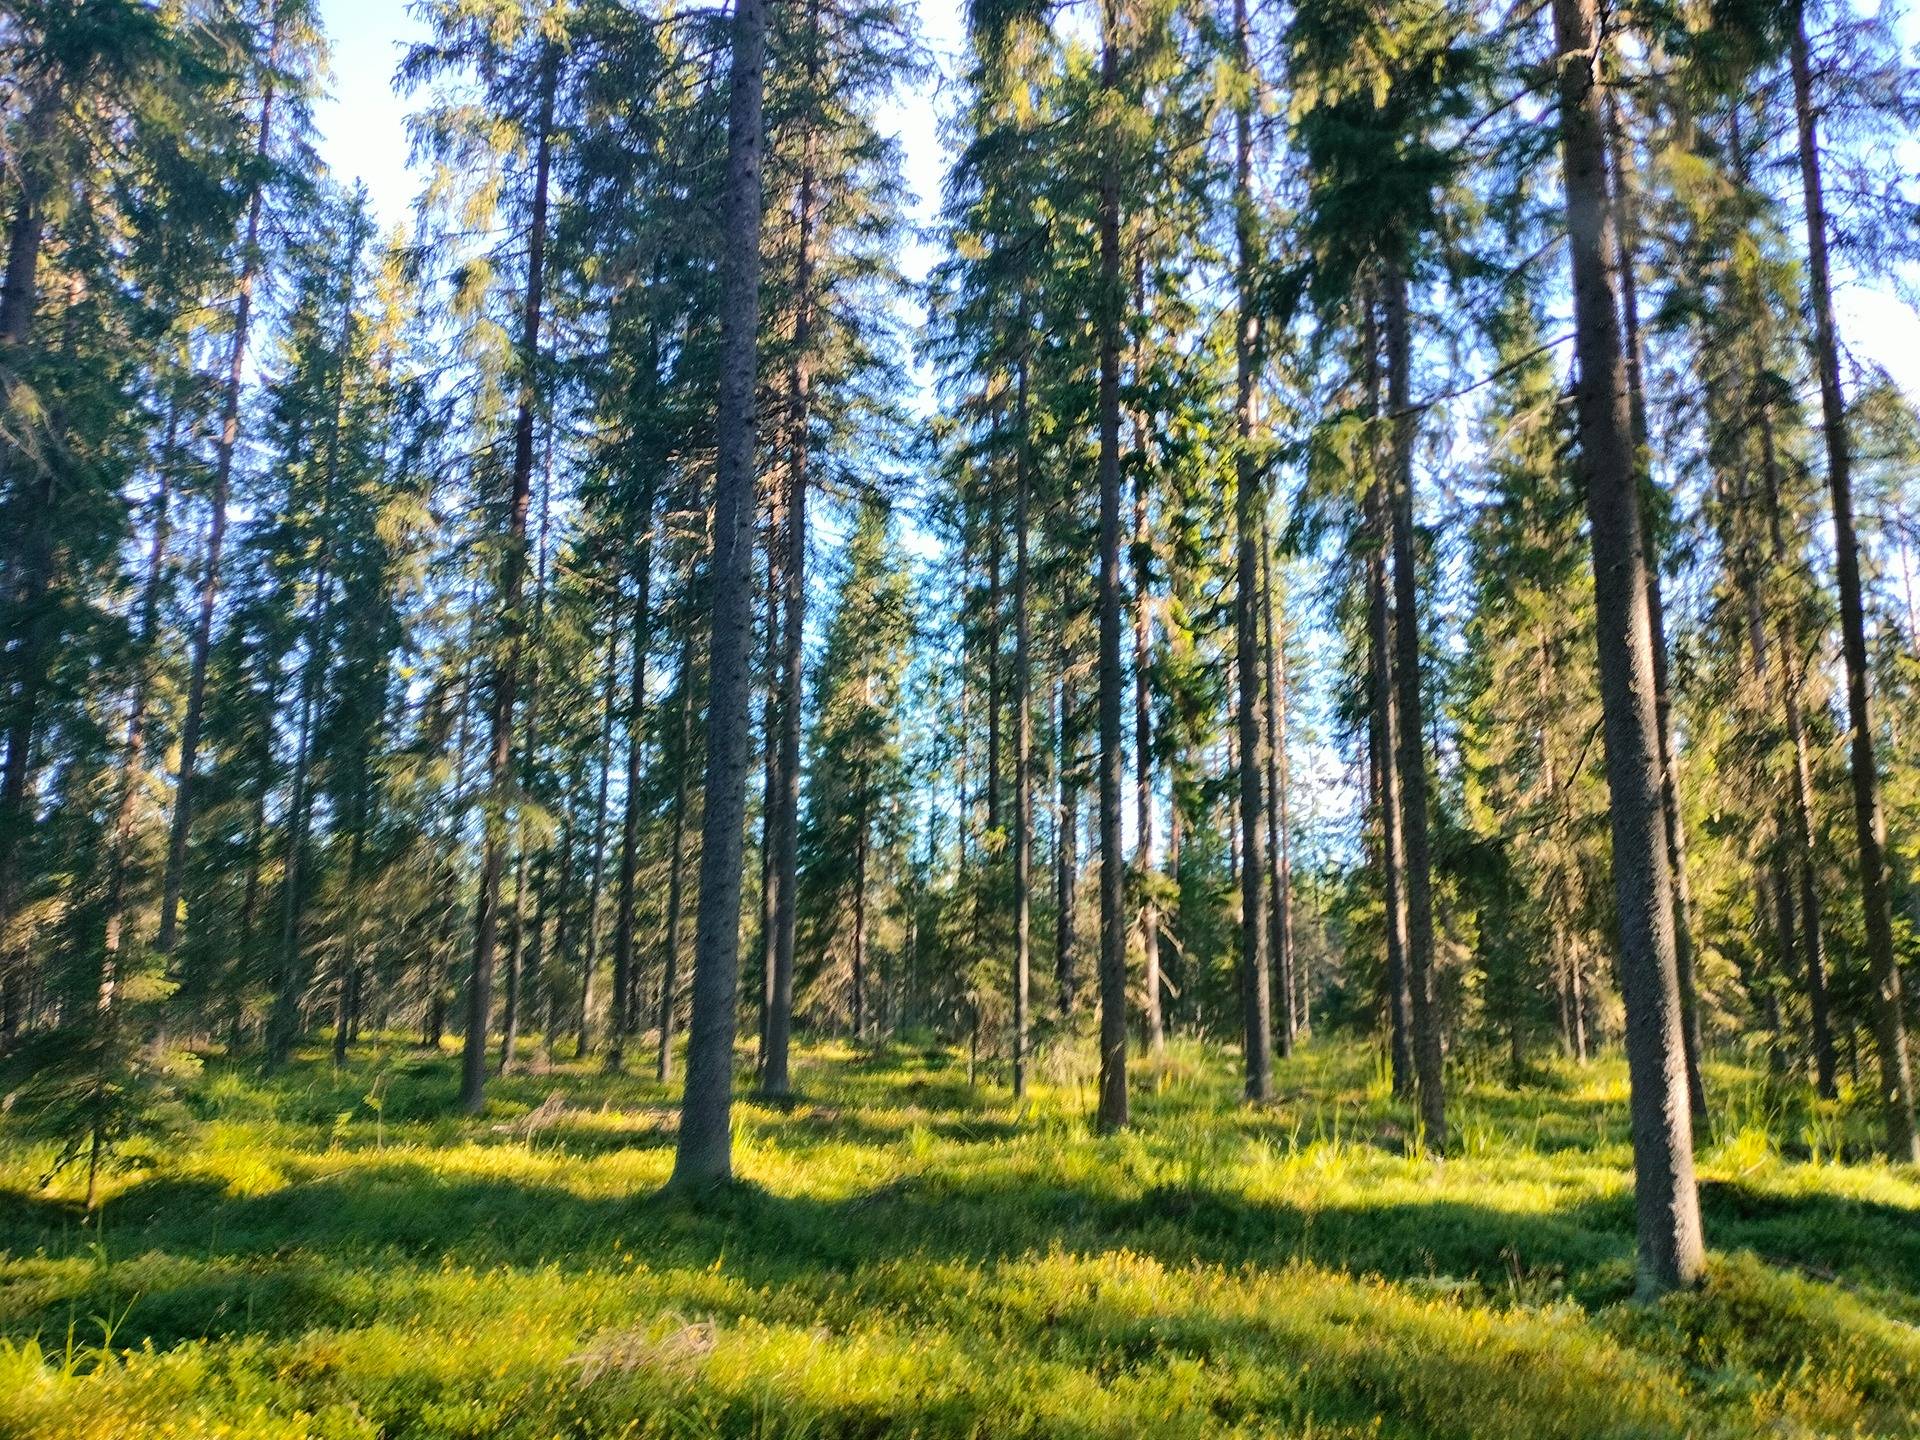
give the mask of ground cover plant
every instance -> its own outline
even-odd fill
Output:
[[[1809,1106],[1737,1066],[1715,1066],[1716,1138],[1701,1147],[1702,1202],[1713,1252],[1704,1286],[1646,1305],[1632,1303],[1634,1238],[1624,1064],[1547,1065],[1516,1090],[1500,1072],[1462,1076],[1449,1155],[1419,1154],[1372,1050],[1328,1041],[1280,1066],[1271,1106],[1240,1104],[1236,1055],[1182,1042],[1138,1079],[1133,1129],[1095,1135],[1091,1062],[1043,1056],[1024,1104],[983,1068],[969,1085],[965,1054],[934,1044],[798,1047],[791,1105],[743,1104],[736,1113],[736,1185],[696,1202],[666,1194],[678,1110],[668,1087],[589,1065],[508,1076],[478,1119],[459,1110],[457,1060],[398,1043],[357,1045],[341,1069],[310,1053],[271,1079],[215,1056],[184,1097],[192,1119],[171,1143],[132,1149],[84,1224],[77,1177],[39,1186],[49,1151],[15,1143],[0,1155],[0,1433],[10,1437],[261,1436],[1712,1436],[1913,1435],[1920,1419],[1920,1177],[1869,1156],[1872,1115]]]

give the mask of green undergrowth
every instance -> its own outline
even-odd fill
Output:
[[[1096,1138],[1084,1064],[1059,1056],[1024,1107],[941,1048],[809,1049],[799,1059],[796,1103],[738,1107],[735,1188],[702,1199],[664,1198],[676,1116],[670,1089],[584,1065],[497,1081],[485,1118],[458,1113],[456,1061],[396,1044],[365,1046],[336,1074],[317,1055],[266,1081],[245,1064],[211,1060],[191,1097],[193,1129],[113,1176],[102,1220],[83,1224],[72,1184],[39,1185],[48,1154],[0,1143],[0,1435],[29,1437],[1074,1436],[1548,1437],[1920,1436],[1920,1177],[1868,1159],[1859,1115],[1809,1112],[1741,1069],[1715,1069],[1716,1128],[1699,1152],[1713,1266],[1703,1289],[1647,1307],[1634,1305],[1625,1077],[1618,1062],[1541,1069],[1522,1089],[1459,1066],[1448,1157],[1421,1159],[1369,1052],[1324,1044],[1280,1065],[1280,1097],[1259,1111],[1237,1104],[1233,1055],[1184,1046],[1136,1071],[1134,1128]]]

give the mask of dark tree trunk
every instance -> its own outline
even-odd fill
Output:
[[[670,847],[669,888],[665,923],[663,972],[657,1017],[658,1047],[656,1078],[664,1084],[671,1078],[671,1057],[680,970],[681,917],[683,908],[684,858],[689,774],[692,762],[692,676],[695,659],[695,629],[689,615],[682,649],[678,714],[679,746],[676,764],[676,785]]]
[[[1273,549],[1264,516],[1262,530],[1262,619],[1266,690],[1265,721],[1270,932],[1270,948],[1280,1010],[1277,1029],[1281,1056],[1292,1056],[1299,1030],[1292,922],[1286,738],[1286,683],[1283,641],[1276,620],[1277,599]]]
[[[1408,276],[1396,265],[1385,282],[1387,395],[1392,427],[1389,520],[1393,566],[1394,664],[1397,709],[1396,746],[1389,754],[1398,767],[1405,863],[1407,929],[1406,970],[1410,993],[1416,1091],[1425,1143],[1434,1154],[1444,1153],[1446,1143],[1442,1027],[1435,971],[1421,644],[1415,547],[1413,452],[1418,423],[1410,395],[1411,336]]]
[[[576,1056],[590,1055],[592,1048],[592,1014],[601,932],[601,902],[607,834],[606,812],[611,764],[612,726],[617,679],[618,632],[617,619],[610,617],[599,748],[599,770],[594,811],[593,840],[587,903],[587,920],[576,1036]]]
[[[249,196],[233,331],[230,343],[212,490],[205,562],[192,641],[185,711],[180,732],[178,772],[162,886],[161,906],[155,948],[162,956],[175,945],[191,823],[198,750],[203,722],[208,671],[225,536],[232,469],[240,432],[240,404],[256,278],[261,260],[260,237],[264,203],[263,183],[256,177]],[[255,161],[262,170],[269,152],[274,98],[271,74],[263,83],[256,137]],[[277,47],[277,29],[268,54]]]
[[[1398,698],[1394,681],[1393,613],[1389,601],[1387,560],[1390,544],[1386,474],[1375,444],[1370,456],[1375,472],[1364,500],[1367,537],[1365,550],[1369,637],[1370,751],[1375,810],[1379,818],[1386,955],[1387,1010],[1393,1094],[1405,1099],[1414,1096],[1416,1085],[1412,994],[1407,957],[1408,937],[1403,812],[1397,755],[1399,723]],[[1368,414],[1380,417],[1379,348],[1375,309],[1370,295],[1365,302],[1363,370]]]
[[[1272,1097],[1271,995],[1268,903],[1262,792],[1264,757],[1259,555],[1264,515],[1264,490],[1253,449],[1254,405],[1260,359],[1260,326],[1254,298],[1258,242],[1251,179],[1252,92],[1248,85],[1235,112],[1236,393],[1235,398],[1235,650],[1240,916],[1240,969],[1245,1097],[1256,1102]],[[1244,70],[1252,67],[1246,0],[1234,0],[1236,60]]]
[[[1674,910],[1662,804],[1653,656],[1640,499],[1633,460],[1628,394],[1610,255],[1605,141],[1595,56],[1598,0],[1553,0],[1556,40],[1560,53],[1560,130],[1573,277],[1579,431],[1595,572],[1597,635],[1631,1093],[1640,1289],[1648,1297],[1699,1281],[1705,1267],[1695,1178],[1673,923]]]
[[[1125,294],[1122,275],[1120,196],[1121,174],[1116,135],[1107,133],[1098,186],[1098,379],[1097,402],[1099,522],[1098,663],[1100,906],[1100,1074],[1097,1125],[1108,1132],[1128,1124],[1125,866],[1122,844],[1123,698],[1124,680],[1121,659],[1120,500],[1120,345]],[[1118,0],[1102,0],[1101,87],[1108,103],[1118,103],[1120,23]]]
[[[1072,703],[1071,681],[1064,675],[1056,681],[1058,797],[1055,845],[1055,890],[1056,918],[1054,963],[1057,1013],[1062,1023],[1071,1017],[1078,993],[1075,957],[1078,883],[1078,839],[1080,800],[1070,739]],[[1063,672],[1070,662],[1063,657]]]
[[[1864,607],[1851,484],[1851,447],[1841,376],[1831,290],[1826,214],[1803,3],[1795,2],[1791,54],[1809,260],[1809,296],[1820,385],[1828,483],[1834,523],[1834,554],[1847,685],[1851,776],[1868,958],[1874,983],[1873,1022],[1879,1061],[1879,1088],[1889,1154],[1898,1163],[1920,1162],[1920,1140],[1915,1131],[1913,1083],[1907,1047],[1901,980],[1893,942],[1884,821],[1879,790]]]
[[[493,677],[487,781],[487,809],[468,1000],[461,1101],[468,1114],[483,1110],[492,996],[492,973],[506,835],[505,807],[512,769],[515,706],[524,641],[524,622],[520,614],[526,566],[526,529],[531,497],[536,412],[539,406],[539,334],[542,312],[552,132],[560,58],[559,49],[549,41],[543,58],[528,246],[528,276],[519,346],[520,390],[515,427],[506,551],[502,566],[500,620],[505,645]]]
[[[774,816],[770,830],[773,846],[771,881],[775,887],[773,964],[760,1088],[769,1096],[786,1096],[791,1090],[790,1061],[794,967],[797,925],[801,727],[803,706],[807,488],[811,444],[811,350],[816,184],[813,126],[809,125],[802,144],[802,164],[797,198],[796,299],[794,346],[788,379],[788,463],[784,509],[786,549],[781,569],[782,651],[779,679],[779,754]],[[810,87],[819,80],[819,5],[810,0],[807,11],[807,74]]]
[[[1012,1087],[1015,1099],[1026,1096],[1031,954],[1031,882],[1033,802],[1029,588],[1031,583],[1029,560],[1031,491],[1027,359],[1024,350],[1016,363],[1015,478],[1014,540],[1015,544],[1014,605],[1015,649],[1013,683],[1014,723],[1014,799],[1013,864],[1014,912]]]
[[[721,298],[722,325],[713,542],[705,799],[686,1084],[672,1183],[683,1188],[725,1183],[731,1179],[731,1117],[745,786],[748,761],[751,517],[754,488],[756,347],[759,309],[763,75],[767,21],[766,0],[736,0],[734,16]]]

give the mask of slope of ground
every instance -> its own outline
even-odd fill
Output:
[[[1114,1138],[1090,1134],[1091,1085],[1064,1063],[1024,1110],[943,1050],[812,1048],[797,1072],[805,1097],[786,1111],[749,1103],[738,1111],[736,1189],[697,1206],[657,1194],[670,1168],[675,1112],[666,1088],[584,1067],[498,1081],[485,1120],[458,1116],[456,1062],[395,1045],[362,1047],[344,1072],[313,1058],[268,1082],[215,1060],[190,1095],[195,1122],[177,1143],[115,1178],[101,1226],[80,1225],[71,1185],[38,1186],[46,1154],[0,1148],[0,1435],[30,1437],[1068,1436],[1577,1437],[1920,1435],[1920,1177],[1873,1162],[1833,1163],[1847,1124],[1771,1101],[1756,1075],[1716,1068],[1719,1132],[1701,1151],[1713,1277],[1702,1293],[1633,1307],[1624,1067],[1545,1069],[1524,1089],[1459,1075],[1454,1152],[1443,1163],[1411,1157],[1375,1060],[1362,1050],[1324,1045],[1283,1066],[1281,1099],[1257,1113],[1236,1105],[1232,1055],[1188,1048],[1137,1073],[1137,1128]]]

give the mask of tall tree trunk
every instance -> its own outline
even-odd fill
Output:
[[[1267,518],[1263,513],[1261,535],[1262,563],[1261,605],[1265,672],[1265,710],[1267,854],[1269,877],[1270,951],[1279,1007],[1277,1031],[1281,1056],[1292,1056],[1298,1032],[1290,886],[1290,838],[1288,834],[1285,673],[1282,640],[1276,622],[1274,555]]]
[[[520,614],[526,567],[526,529],[531,497],[536,415],[540,405],[539,339],[544,289],[552,131],[560,62],[559,47],[549,40],[541,61],[541,83],[528,243],[528,269],[519,346],[519,394],[514,439],[506,546],[502,567],[500,613],[503,648],[494,673],[490,710],[491,735],[487,777],[487,808],[468,1002],[461,1099],[465,1111],[477,1115],[484,1107],[495,942],[507,826],[505,814],[512,773],[515,708],[524,641],[524,621]]]
[[[777,887],[774,860],[774,827],[780,792],[779,693],[782,672],[780,554],[783,543],[781,527],[782,504],[779,493],[771,486],[766,511],[763,547],[765,559],[764,680],[761,714],[762,794],[760,865],[760,921],[761,925],[760,990],[757,1023],[756,1080],[763,1085],[768,1055],[768,1039],[776,986],[776,933]]]
[[[761,1082],[763,1093],[776,1097],[789,1094],[794,962],[797,926],[800,759],[804,673],[805,584],[811,412],[810,398],[816,186],[814,126],[808,125],[802,140],[802,161],[796,207],[795,334],[788,378],[788,462],[785,501],[786,547],[782,569],[782,652],[779,676],[779,769],[773,826],[774,952]],[[807,11],[807,79],[810,88],[819,83],[819,3],[809,0]]]
[[[581,989],[576,1032],[576,1057],[592,1053],[591,1021],[601,933],[601,902],[607,835],[607,801],[611,763],[612,723],[617,686],[618,624],[610,615],[599,747],[599,770],[594,813],[593,840],[587,906],[587,933],[582,966]]]
[[[1593,554],[1599,664],[1631,1095],[1640,1291],[1649,1296],[1698,1282],[1704,1270],[1704,1249],[1693,1163],[1691,1121],[1676,965],[1672,889],[1666,850],[1642,519],[1609,240],[1605,142],[1597,71],[1597,0],[1554,0],[1553,12],[1560,63],[1560,137],[1572,260],[1577,380],[1576,403]]]
[[[1605,105],[1612,178],[1613,253],[1624,326],[1624,356],[1635,467],[1643,488],[1643,534],[1648,547],[1647,594],[1653,645],[1655,700],[1661,771],[1661,794],[1668,860],[1673,879],[1676,970],[1680,996],[1689,1097],[1696,1131],[1704,1133],[1709,1118],[1700,1062],[1704,1053],[1704,1032],[1697,990],[1691,897],[1683,815],[1680,807],[1678,762],[1672,742],[1671,691],[1659,544],[1654,524],[1655,487],[1648,463],[1650,438],[1641,348],[1635,257],[1638,251],[1638,228],[1628,152],[1616,101],[1609,95]]]
[[[256,279],[262,257],[260,238],[264,204],[264,174],[269,153],[274,104],[274,90],[270,65],[263,81],[255,144],[256,174],[250,190],[233,329],[230,345],[212,487],[205,565],[192,640],[186,703],[180,734],[178,772],[162,886],[161,906],[155,948],[163,956],[170,953],[176,941],[188,841],[191,829],[198,749],[203,725],[208,670],[227,522],[232,470],[240,432],[240,404]],[[278,39],[278,10],[269,47],[270,62],[276,55]]]
[[[1786,871],[1790,868],[1799,880],[1798,918],[1801,978],[1807,994],[1817,1094],[1831,1100],[1836,1094],[1836,1063],[1829,1011],[1815,845],[1810,746],[1800,699],[1804,671],[1795,663],[1795,642],[1787,605],[1778,607],[1775,635],[1780,664],[1778,690],[1793,754],[1791,814],[1793,864],[1782,864],[1775,885],[1781,923],[1778,937],[1784,957],[1790,957],[1795,946],[1794,901]],[[1783,575],[1789,565],[1780,497],[1780,466],[1764,374],[1755,373],[1755,393],[1758,410],[1762,490],[1772,574]],[[1768,597],[1763,593],[1760,566],[1749,564],[1748,590],[1754,613],[1751,629],[1756,671],[1764,686],[1771,680],[1764,617]]]
[[[1070,739],[1072,701],[1070,680],[1064,673],[1069,662],[1063,657],[1062,672],[1055,685],[1056,713],[1058,803],[1055,824],[1055,894],[1056,916],[1054,963],[1057,1015],[1063,1023],[1071,1017],[1077,997],[1077,979],[1075,961],[1078,882],[1078,838],[1080,799]]]
[[[1097,402],[1099,523],[1098,631],[1099,639],[1098,683],[1100,854],[1100,1081],[1097,1124],[1105,1132],[1128,1124],[1125,865],[1122,843],[1122,777],[1123,771],[1120,540],[1120,346],[1125,295],[1122,273],[1120,194],[1121,180],[1118,138],[1109,119],[1098,184],[1098,379]],[[1102,0],[1100,84],[1107,104],[1119,104],[1119,0]]]
[[[1014,820],[1013,843],[1014,925],[1012,1063],[1012,1088],[1015,1099],[1026,1096],[1031,954],[1031,874],[1033,814],[1030,623],[1029,611],[1031,478],[1029,453],[1028,356],[1023,348],[1016,362],[1015,485],[1014,535],[1015,567],[1013,586],[1015,644],[1013,686],[1014,720]]]
[[[1410,992],[1416,1091],[1426,1147],[1442,1154],[1446,1144],[1442,1028],[1435,970],[1422,664],[1415,546],[1413,453],[1418,421],[1410,397],[1411,350],[1409,284],[1405,269],[1395,264],[1385,279],[1387,395],[1392,427],[1389,519],[1393,566],[1394,658],[1397,710],[1396,747],[1391,753],[1398,768],[1405,858],[1407,929],[1406,968]]]
[[[677,1187],[723,1184],[731,1178],[731,1115],[747,743],[748,657],[752,620],[749,582],[755,436],[755,374],[759,306],[763,75],[767,21],[766,0],[735,0],[721,296],[722,325],[712,567],[708,744],[687,1075],[673,1179]]]
[[[1235,657],[1239,815],[1240,957],[1245,1098],[1257,1102],[1272,1096],[1271,995],[1267,882],[1262,795],[1264,756],[1261,635],[1259,601],[1261,527],[1265,511],[1264,490],[1254,450],[1254,409],[1262,340],[1254,293],[1259,255],[1255,203],[1251,187],[1253,86],[1249,22],[1245,0],[1234,0],[1236,62],[1245,73],[1235,115],[1235,284],[1236,288],[1235,503]]]
[[[1163,1017],[1158,903],[1153,890],[1155,878],[1152,725],[1151,642],[1152,617],[1150,557],[1152,538],[1149,528],[1149,478],[1144,437],[1145,416],[1136,416],[1139,467],[1135,483],[1133,553],[1134,598],[1133,621],[1136,845],[1134,863],[1139,891],[1139,923],[1143,960],[1143,1020],[1147,1052],[1157,1056],[1165,1051],[1165,1034]]]
[[[178,460],[178,405],[170,401],[165,439],[161,449],[153,507],[152,537],[137,626],[133,677],[118,794],[109,853],[102,969],[99,985],[103,1008],[110,1004],[118,979],[118,959],[130,917],[126,898],[142,772],[146,758],[148,706],[155,673],[155,651],[158,643],[162,592],[165,586],[170,524],[170,502],[173,469]]]
[[[852,992],[852,1025],[854,1042],[859,1043],[866,1039],[866,974],[868,854],[871,819],[863,778],[855,842],[854,907],[851,966]]]
[[[644,531],[636,549],[636,594],[634,600],[634,635],[626,719],[627,741],[621,855],[616,887],[616,913],[606,1069],[617,1072],[623,1067],[626,1043],[638,1023],[633,1004],[635,989],[636,891],[643,803],[641,784],[644,755],[645,694],[650,615],[653,504],[650,485],[642,509]]]
[[[0,761],[0,932],[8,928],[13,912],[19,851],[32,826],[31,780],[40,701],[53,637],[48,603],[55,565],[53,473],[43,464],[34,482],[17,481],[30,498],[6,542],[11,551],[6,568],[21,632],[9,640],[10,663],[0,677],[14,693],[6,725],[4,761]],[[52,182],[44,165],[31,156],[14,157],[21,174],[9,228],[6,267],[0,286],[0,364],[16,373],[25,361],[38,299],[38,265],[45,223],[44,201]],[[46,143],[65,104],[66,70],[61,69],[35,103],[26,127],[28,152]],[[0,1021],[0,1043],[14,1035],[26,1008],[23,977],[9,967],[0,982],[5,994]],[[0,449],[0,482],[23,458],[14,443]],[[5,398],[11,411],[11,384]]]
[[[685,625],[679,682],[681,691],[678,709],[679,746],[675,769],[676,781],[670,850],[670,872],[664,935],[663,975],[657,1016],[658,1046],[656,1077],[663,1084],[671,1078],[672,1046],[680,970],[680,946],[688,782],[692,758],[692,668],[695,662],[695,629],[690,616],[683,621]]]
[[[1893,944],[1884,821],[1879,790],[1859,550],[1853,511],[1850,438],[1841,379],[1831,288],[1826,215],[1803,0],[1795,0],[1791,56],[1807,237],[1809,286],[1834,532],[1834,554],[1847,685],[1851,776],[1868,956],[1874,983],[1873,1018],[1879,1061],[1879,1088],[1889,1154],[1898,1163],[1920,1162],[1920,1139],[1915,1130],[1913,1082],[1908,1053],[1900,974]]]
[[[311,772],[314,736],[325,691],[332,631],[334,539],[333,512],[339,477],[341,442],[345,419],[346,389],[364,215],[356,208],[345,251],[346,281],[342,296],[326,452],[321,513],[322,537],[317,564],[315,614],[308,641],[309,655],[303,672],[299,735],[288,822],[288,851],[282,883],[282,914],[273,1010],[270,1018],[266,1059],[270,1068],[284,1063],[300,1030],[308,973],[299,938],[305,902],[305,863],[313,803]]]
[[[1370,714],[1369,740],[1375,809],[1380,821],[1390,1065],[1393,1094],[1410,1099],[1416,1090],[1413,1007],[1408,958],[1408,913],[1401,774],[1398,764],[1399,701],[1394,682],[1394,617],[1389,598],[1387,560],[1391,543],[1386,469],[1377,444],[1369,449],[1373,473],[1364,501]],[[1375,304],[1370,294],[1364,299],[1363,366],[1367,413],[1381,417],[1379,343]]]

